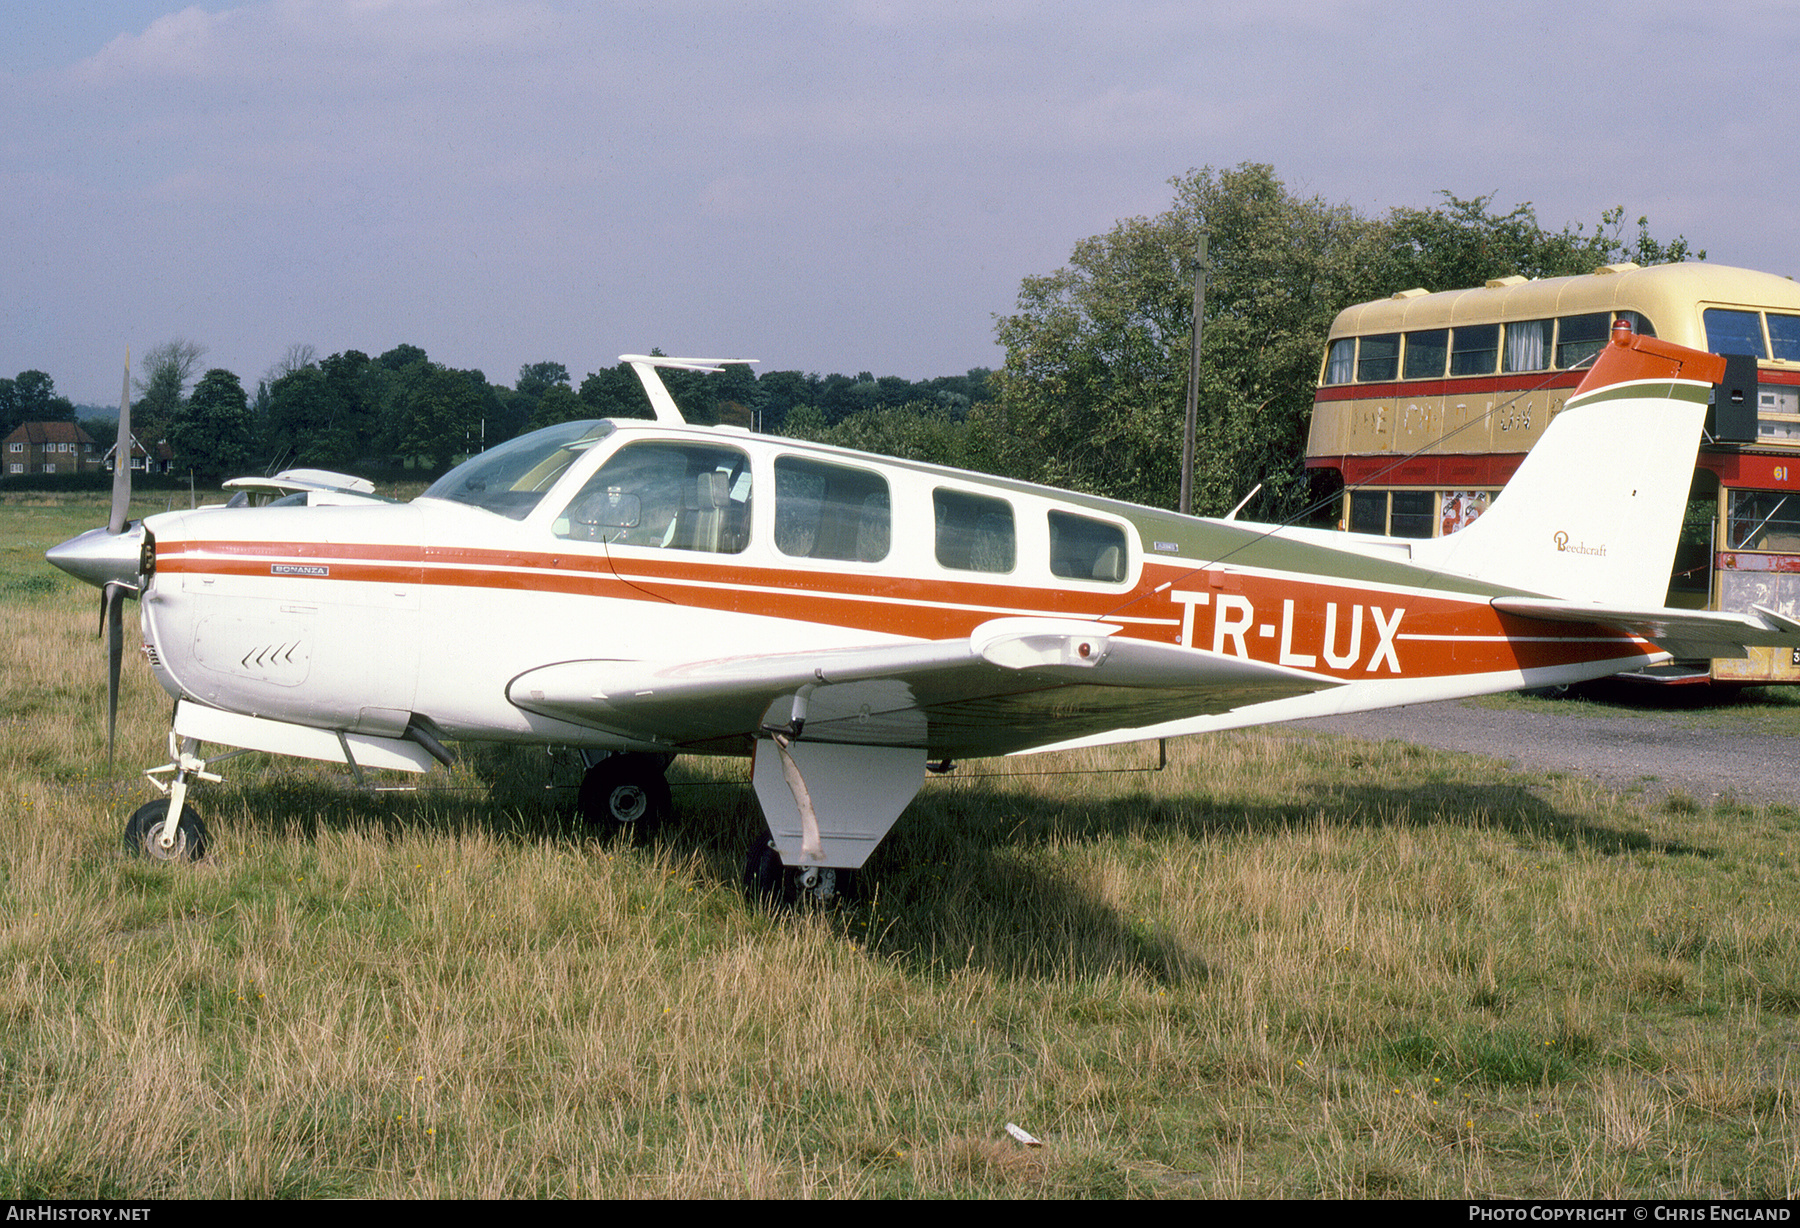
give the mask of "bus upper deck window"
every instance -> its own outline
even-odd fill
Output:
[[[1546,319],[1508,323],[1505,327],[1503,370],[1508,373],[1543,370],[1548,367],[1549,345],[1553,321]]]
[[[1610,322],[1609,313],[1601,312],[1559,318],[1556,351],[1556,368],[1569,369],[1582,364],[1597,354],[1606,343]]]
[[[1355,338],[1342,338],[1331,342],[1328,351],[1324,381],[1326,385],[1345,384],[1352,382],[1354,370]]]
[[[1763,342],[1760,320],[1757,312],[1714,308],[1707,308],[1703,312],[1708,349],[1717,355],[1749,355],[1759,358],[1768,358]]]
[[[1399,333],[1362,337],[1360,343],[1356,377],[1359,382],[1392,381],[1398,376]]]
[[[1450,375],[1455,376],[1489,375],[1495,372],[1498,353],[1499,328],[1497,324],[1459,326],[1453,329],[1450,354]]]
[[[1766,316],[1774,359],[1788,361],[1800,361],[1800,316],[1769,312]]]
[[[1628,323],[1636,335],[1654,338],[1657,334],[1651,321],[1641,313],[1629,310],[1622,310],[1617,313],[1617,318]]]
[[[1420,379],[1442,379],[1445,372],[1448,332],[1445,328],[1410,332],[1405,335],[1404,378],[1409,380]]]

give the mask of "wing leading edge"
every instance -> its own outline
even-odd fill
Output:
[[[1119,637],[1117,625],[1065,619],[1006,618],[983,623],[968,638],[726,658],[675,664],[596,660],[562,662],[527,671],[509,684],[507,698],[521,709],[625,736],[696,749],[725,749],[768,730],[799,731],[808,741],[923,748],[935,755],[961,757],[1002,754],[1095,733],[1232,710],[1248,704],[1310,693],[1342,685],[1330,678],[1213,652]]]

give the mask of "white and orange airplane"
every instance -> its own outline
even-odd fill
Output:
[[[1193,517],[1028,484],[683,420],[655,368],[716,369],[719,361],[629,357],[649,393],[656,420],[577,421],[537,431],[467,460],[410,503],[170,512],[127,526],[117,488],[112,524],[50,550],[50,561],[104,588],[114,630],[112,693],[116,704],[119,598],[139,597],[145,657],[175,703],[169,763],[149,773],[164,795],[131,816],[126,845],[156,859],[198,857],[206,834],[187,797],[220,759],[245,748],[372,768],[424,771],[449,760],[445,741],[520,742],[579,748],[590,758],[580,807],[596,821],[651,823],[669,810],[664,768],[677,753],[748,756],[771,838],[751,851],[746,882],[795,895],[830,896],[839,871],[861,866],[920,787],[928,761],[1172,737],[1239,726],[1592,679],[1677,657],[1740,655],[1747,644],[1800,645],[1800,625],[1766,609],[1747,616],[1662,607],[1709,395],[1724,360],[1620,329],[1490,511],[1453,536],[1415,542]]]

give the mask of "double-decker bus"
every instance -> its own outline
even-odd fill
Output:
[[[1341,529],[1402,538],[1425,538],[1451,533],[1481,515],[1577,384],[1618,320],[1635,330],[1729,357],[1729,373],[1714,394],[1667,601],[1674,606],[1744,611],[1756,603],[1793,615],[1800,604],[1800,286],[1787,277],[1703,263],[1639,267],[1633,264],[1606,265],[1590,275],[1537,280],[1506,276],[1474,289],[1434,293],[1416,289],[1345,309],[1333,322],[1320,372],[1307,451],[1307,468],[1342,475]],[[1800,652],[1753,648],[1749,659],[1682,662],[1654,671],[1661,680],[1755,684],[1800,681]]]

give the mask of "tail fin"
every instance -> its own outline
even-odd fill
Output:
[[[1632,333],[1622,322],[1582,383],[1558,413],[1489,510],[1473,524],[1455,534],[1414,545],[1415,563],[1565,600],[1657,607],[1663,605],[1711,387],[1724,376],[1724,358]]]

